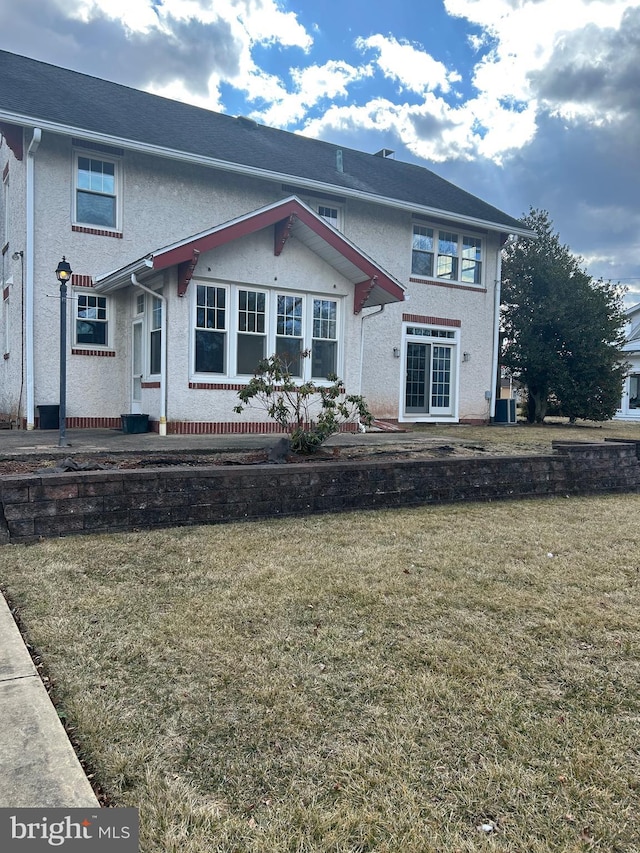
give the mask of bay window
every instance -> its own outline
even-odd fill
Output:
[[[339,372],[340,356],[340,323],[339,300],[308,295],[212,284],[199,284],[195,287],[193,340],[193,370],[195,374],[213,374],[226,377],[251,377],[262,359],[277,354],[287,366],[292,375],[302,380],[325,380]],[[303,357],[303,353],[309,353],[309,358]]]

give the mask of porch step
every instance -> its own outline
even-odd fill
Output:
[[[369,428],[375,431],[386,432],[394,432],[403,433],[407,431],[406,429],[396,424],[390,422],[374,419],[374,420]]]

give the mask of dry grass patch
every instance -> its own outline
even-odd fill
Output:
[[[637,852],[640,691],[638,685],[640,651],[637,519],[640,497],[633,496],[421,508],[53,541],[0,549],[0,577],[51,672],[60,706],[77,731],[84,752],[115,804],[140,807],[143,853],[306,851],[413,853],[465,851],[598,851]]]

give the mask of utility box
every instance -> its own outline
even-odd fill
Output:
[[[505,424],[517,424],[516,405],[516,399],[512,398],[513,399],[501,399],[496,401],[494,423]]]

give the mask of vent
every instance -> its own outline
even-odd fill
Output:
[[[256,129],[258,126],[257,122],[252,119],[248,117],[240,115],[236,117],[236,121],[241,125],[249,129]]]
[[[374,156],[383,158],[388,159],[395,159],[395,151],[387,148],[383,148],[374,154]]]

